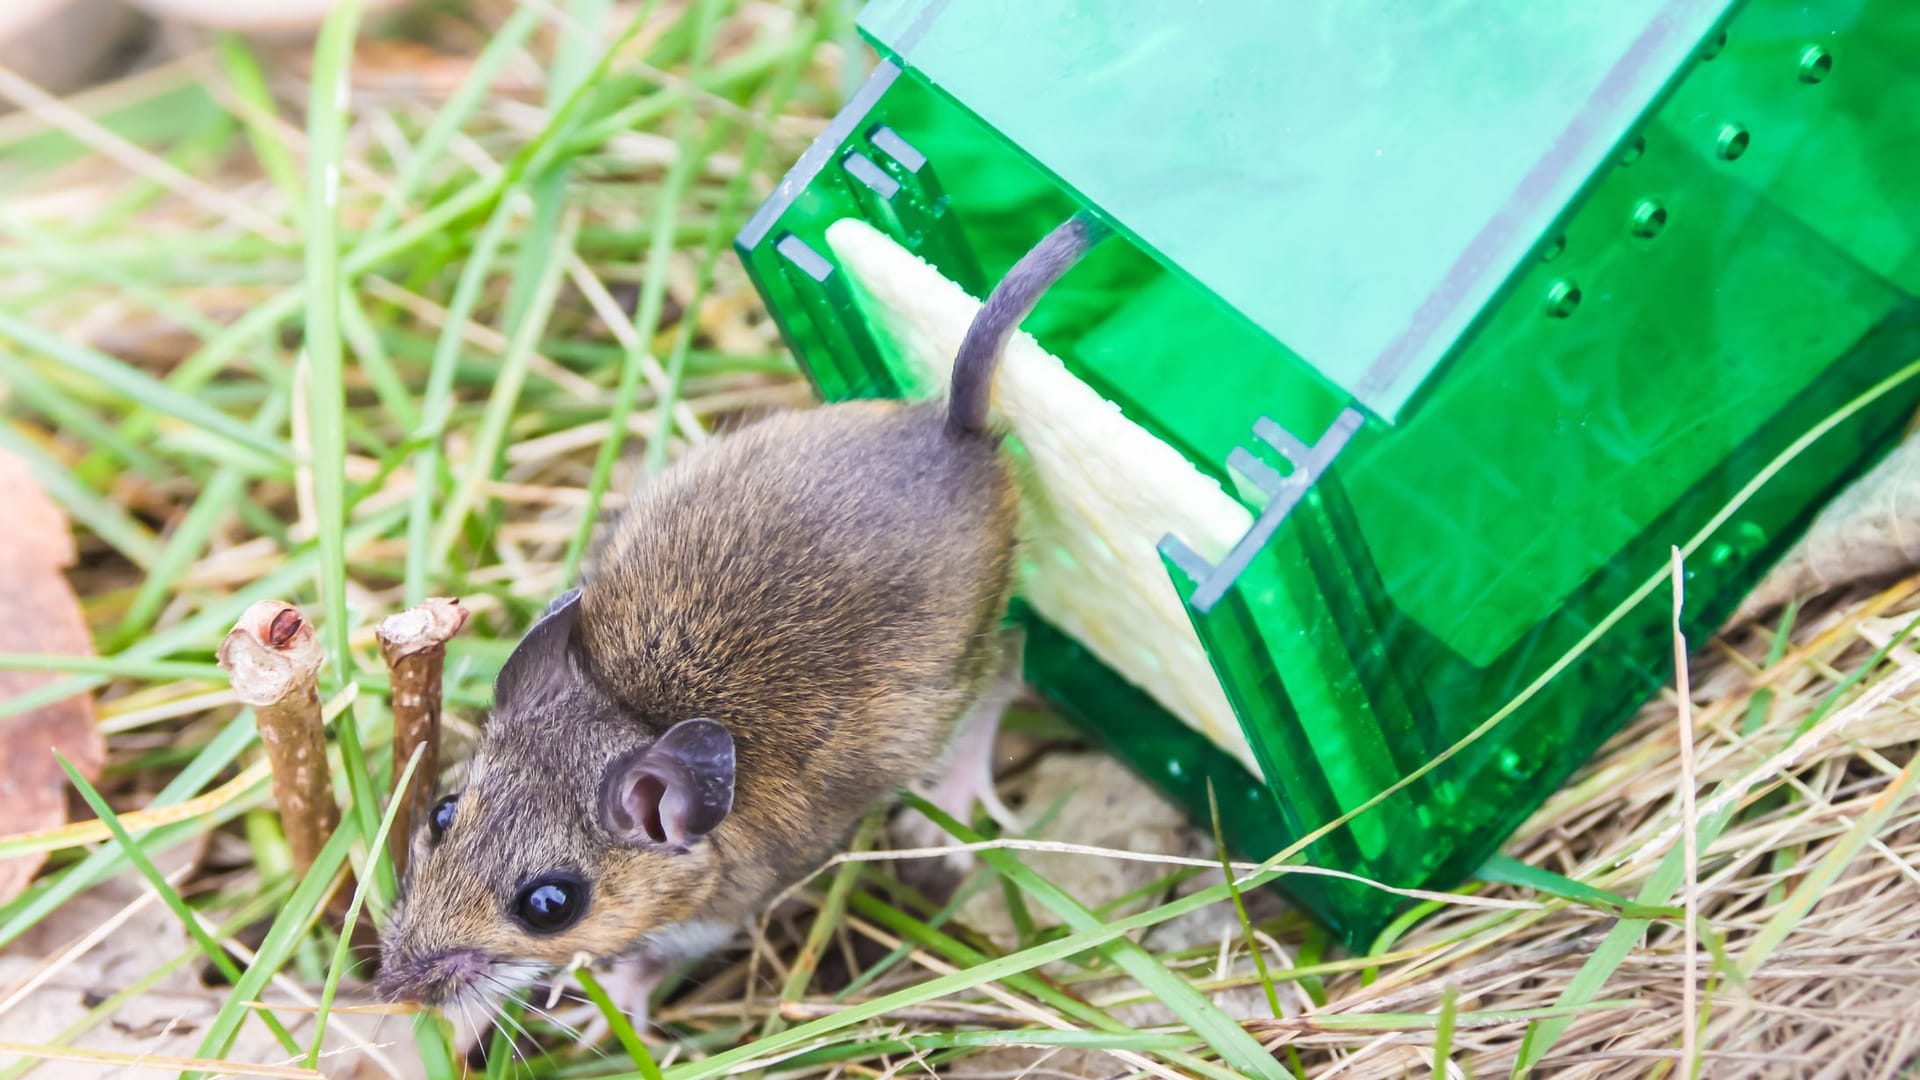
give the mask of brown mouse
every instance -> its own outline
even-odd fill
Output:
[[[1002,624],[1013,581],[1017,494],[987,404],[1001,346],[1045,291],[1108,232],[1091,217],[1076,214],[1016,264],[979,311],[956,358],[948,402],[859,401],[777,416],[696,449],[635,494],[581,587],[558,598],[518,645],[497,677],[493,710],[460,791],[441,798],[418,833],[384,941],[378,986],[384,997],[489,1013],[503,996],[583,957],[614,963],[604,982],[621,1006],[644,1022],[648,994],[666,966],[720,946],[777,892],[814,871],[845,845],[862,817],[908,784],[943,772],[934,800],[962,817],[990,779],[988,748],[1019,666]]]

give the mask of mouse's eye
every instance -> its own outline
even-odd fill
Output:
[[[588,890],[586,884],[574,876],[561,874],[538,878],[522,887],[515,900],[514,915],[527,929],[537,933],[548,934],[563,930],[575,923],[586,911]]]
[[[452,823],[458,796],[445,796],[432,806],[429,816],[429,829],[431,840],[438,842]]]

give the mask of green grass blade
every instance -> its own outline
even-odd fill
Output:
[[[574,582],[627,433],[627,420],[633,410],[664,294],[664,253],[655,254],[671,247],[680,196],[674,190],[686,182],[678,173],[679,158],[665,180],[649,248],[647,270],[635,319],[636,338],[634,347],[625,351],[609,419],[609,435],[598,452],[587,487],[587,508],[563,559],[562,582]],[[784,57],[784,66],[778,70],[765,101],[760,106],[743,150],[741,168],[724,196],[722,218],[740,210],[750,189],[749,182],[769,144],[772,122],[790,98],[823,31],[817,20]],[[667,366],[668,391],[661,395],[660,425],[655,440],[664,452],[671,431],[672,403],[692,343],[695,320],[690,313],[684,318]],[[688,312],[697,309],[723,245],[720,229],[710,235],[698,274]],[[665,460],[649,458],[650,472]],[[701,72],[695,71],[690,79],[698,85]],[[656,270],[655,258],[663,260]]]
[[[341,927],[318,1005],[313,1038],[307,1054],[307,1068],[317,1068],[330,1012],[342,976],[350,959],[353,931],[367,894],[371,874],[363,874],[359,878]],[[383,815],[378,828],[367,849],[368,864],[387,858],[387,836],[404,800],[393,799]],[[417,746],[392,789],[405,792],[427,746]]]
[[[366,374],[383,408],[403,430],[411,430],[418,425],[419,417],[407,388],[357,295],[348,290],[344,296],[341,311],[343,333],[360,367]]]
[[[1128,939],[1118,939],[1104,949],[1111,960],[1185,1022],[1242,1075],[1284,1080],[1288,1074],[1280,1062],[1243,1028],[1182,979],[1170,972],[1142,947]],[[1100,918],[1047,879],[1035,873],[1008,850],[982,850],[979,855],[991,868],[1012,880],[1076,931],[1087,931],[1101,926]],[[908,802],[964,843],[978,843],[982,837],[925,800],[909,795]],[[1231,878],[1225,886],[1231,896],[1238,886]]]
[[[237,112],[258,161],[289,207],[299,207],[304,199],[298,166],[283,142],[276,123],[278,113],[263,69],[245,39],[234,33],[226,32],[215,36],[214,53],[239,104]]]
[[[210,653],[245,608],[256,600],[286,597],[312,578],[317,560],[316,552],[305,550],[288,558],[278,569],[235,593],[218,598],[180,622],[138,640],[118,654],[123,659],[155,659],[192,649]],[[104,675],[75,675],[14,696],[0,704],[0,719],[20,714],[98,686],[108,680]],[[356,525],[347,538],[350,549],[389,532],[402,516],[403,508],[391,508]],[[0,436],[9,429],[0,424]]]
[[[571,247],[557,252],[554,238],[567,204],[567,184],[572,158],[561,155],[533,174],[529,187],[533,211],[516,259],[505,310],[503,331],[510,340],[517,336],[535,304],[557,255],[562,262],[572,254]],[[550,71],[545,105],[551,111],[558,110],[581,86],[595,62],[589,34],[607,20],[611,0],[572,0],[555,60]],[[526,345],[529,355],[537,345],[537,336]],[[651,11],[642,11],[637,17],[643,21]]]
[[[533,5],[519,6],[493,33],[483,50],[472,60],[465,78],[437,113],[421,137],[363,234],[372,238],[382,237],[389,231],[431,169],[441,159],[453,137],[481,103],[504,66],[540,23],[540,10]]]
[[[649,349],[660,318],[665,294],[667,263],[672,251],[679,209],[687,182],[699,172],[721,135],[721,122],[717,117],[709,121],[711,130],[707,138],[695,141],[692,136],[697,113],[691,96],[683,104],[676,118],[676,140],[680,150],[662,188],[660,213],[656,216],[636,320],[636,349]],[[658,404],[659,428],[647,447],[646,463],[648,474],[657,473],[665,465],[670,439],[673,408],[678,400],[685,365],[683,358],[678,372],[669,366]],[[689,79],[697,82],[703,77],[719,15],[717,0],[702,0],[694,15],[693,61]],[[616,448],[623,434],[616,428],[608,443]],[[683,325],[693,322],[691,308],[683,318]]]
[[[1798,601],[1792,601],[1784,606],[1770,642],[1763,670],[1771,669],[1781,662],[1790,646],[1792,631],[1797,620],[1800,605]],[[1750,736],[1764,726],[1768,718],[1776,693],[1770,686],[1760,688],[1751,696],[1740,730],[1741,736]]]
[[[127,399],[255,451],[282,458],[290,456],[291,448],[278,440],[259,436],[234,418],[121,361],[51,333],[6,312],[0,310],[0,335],[30,350],[60,362],[76,374],[95,381]]]
[[[225,682],[226,675],[216,664],[175,661],[161,661],[134,659],[117,656],[72,656],[26,653],[0,653],[0,670],[31,671],[97,674],[112,678],[130,678],[154,681],[197,680],[213,683]]]
[[[790,1075],[806,1069],[842,1062],[894,1055],[913,1055],[941,1049],[986,1049],[1012,1047],[1160,1053],[1164,1056],[1179,1053],[1194,1043],[1190,1036],[1144,1032],[1097,1032],[1034,1028],[1003,1031],[966,1031],[947,1033],[906,1034],[895,1038],[856,1041],[797,1054],[780,1060],[780,1072]]]
[[[969,949],[969,955],[960,958],[939,944],[931,942],[900,926],[892,926],[905,940],[887,955],[869,966],[834,995],[834,1001],[843,1002],[854,996],[912,954],[915,944],[932,948],[966,966],[982,962],[986,957]],[[913,926],[932,935],[955,918],[972,896],[1000,880],[989,870],[980,866],[926,922],[911,920]],[[1041,839],[1065,805],[1067,796],[1061,795],[1035,816],[1025,831],[1024,839]],[[1138,890],[1136,895],[1119,898],[1101,911],[1103,917],[1133,901],[1168,892],[1173,882],[1171,876],[1158,884]],[[1180,881],[1199,872],[1195,868],[1183,868],[1177,872]],[[1075,1015],[1072,1006],[1076,1000],[1069,997],[1065,1007],[1056,1006],[1066,1015]],[[1096,1020],[1094,1026],[1103,1026]]]
[[[571,158],[560,157],[532,175],[530,191],[533,210],[513,268],[502,328],[511,343],[502,363],[501,375],[488,407],[488,421],[494,419],[496,404],[504,401],[509,413],[516,402],[539,334],[524,341],[524,348],[518,348],[533,319],[543,331],[565,262],[572,256],[572,238],[556,239],[566,209]],[[550,77],[546,102],[549,110],[557,110],[579,89],[592,65],[592,44],[586,33],[606,21],[608,0],[573,0]],[[432,546],[439,565],[451,550],[451,540],[463,526],[471,505],[461,501],[470,494],[469,482],[490,476],[497,463],[497,447],[469,462],[469,469],[456,486],[452,500],[456,511],[442,521],[438,536],[448,541],[446,547]],[[499,413],[502,425],[511,417]],[[536,309],[544,305],[548,311],[536,313]],[[491,429],[483,425],[483,439]]]
[[[537,285],[528,310],[512,338],[472,448],[471,456],[448,503],[429,549],[435,564],[444,566],[468,515],[478,499],[478,486],[494,474],[533,351],[551,313],[578,226],[578,214],[568,214],[555,240],[555,249]]]
[[[488,1048],[486,1061],[485,1080],[509,1080],[508,1070],[514,1063],[513,1041],[514,1028],[525,1013],[525,1004],[520,998],[510,998],[501,1004],[501,1023],[496,1023]]]
[[[94,492],[8,422],[0,421],[0,448],[21,458],[38,485],[71,519],[84,526],[142,570],[156,562],[160,550],[159,543],[147,528],[135,520],[115,502]]]
[[[412,460],[415,482],[409,506],[408,541],[404,567],[404,593],[409,606],[426,599],[433,509],[440,500],[441,441],[453,409],[453,391],[457,364],[462,346],[461,328],[469,321],[481,297],[513,215],[509,202],[502,200],[484,226],[460,274],[432,358],[422,407],[423,427],[414,438],[420,448]]]
[[[320,558],[319,577],[325,615],[323,633],[333,670],[343,680],[351,670],[344,545],[345,509],[345,401],[341,315],[344,282],[340,265],[337,204],[340,190],[349,70],[359,15],[358,0],[350,0],[335,7],[323,25],[315,49],[308,107],[309,179],[303,231],[306,283],[305,355],[310,369],[309,412]]]
[[[854,912],[901,937],[905,941],[936,954],[957,965],[972,968],[988,963],[991,957],[899,909],[866,894],[854,894],[849,899],[849,906]],[[1027,995],[1077,1022],[1110,1032],[1126,1030],[1126,1026],[1091,1004],[1076,997],[1032,972],[1022,972],[998,980],[1009,989]]]
[[[1881,666],[1897,648],[1904,644],[1920,627],[1920,616],[1916,616],[1865,661],[1850,672],[1826,694],[1817,706],[1798,722],[1786,741],[1790,743],[1807,733],[1837,707],[1848,692]]]
[[[748,1062],[808,1044],[843,1029],[912,1006],[958,994],[992,982],[1003,982],[1053,962],[1093,950],[1129,934],[1230,899],[1231,892],[1225,884],[1203,889],[1139,914],[1108,921],[1096,929],[1075,931],[1003,957],[987,959],[964,970],[862,1002],[832,1016],[810,1021],[769,1037],[695,1062],[689,1062],[664,1070],[669,1080],[697,1080],[730,1075],[732,1070]],[[1238,883],[1241,889],[1253,889],[1285,875],[1286,867],[1274,867],[1243,876]],[[864,912],[860,902],[866,898],[856,893],[849,904]]]
[[[223,467],[209,480],[152,563],[107,647],[113,650],[127,646],[152,626],[174,594],[175,586],[207,549],[215,530],[246,490],[246,476],[236,467]],[[262,433],[277,431],[285,423],[290,406],[291,395],[275,395],[268,398],[257,414],[251,428]]]
[[[42,376],[32,365],[9,350],[0,349],[0,382],[4,382],[12,396],[50,421],[53,429],[92,448],[94,452],[108,453],[135,472],[152,479],[170,476],[170,472],[149,450],[129,439],[112,423],[101,418],[93,410],[74,400],[51,381]]]
[[[316,568],[324,616],[321,629],[332,671],[342,684],[351,681],[354,665],[349,646],[351,628],[346,598],[346,406],[342,314],[346,280],[340,258],[338,209],[351,62],[360,13],[358,0],[347,0],[329,12],[314,47],[307,122],[309,176],[303,230],[306,282],[305,354],[310,373],[308,401],[319,561]],[[350,713],[337,727],[343,765],[361,835],[370,835],[378,826],[378,804],[359,737],[357,719]]]
[[[1625,917],[1615,924],[1555,1001],[1556,1007],[1577,1009],[1592,1001],[1648,928],[1651,920]],[[1640,905],[1666,905],[1685,877],[1684,845],[1676,841],[1660,860],[1635,899]],[[1516,1078],[1527,1076],[1574,1020],[1575,1014],[1553,1017],[1531,1027],[1524,1038],[1511,1075]],[[1700,818],[1697,824],[1698,850],[1706,851],[1732,819],[1735,804],[1730,802],[1727,807]]]
[[[1231,892],[1236,918],[1240,925],[1244,943],[1253,960],[1272,1015],[1277,1018],[1284,1016],[1273,980],[1265,961],[1263,947],[1257,939],[1241,893],[1236,884],[1230,853],[1226,843],[1215,790],[1210,776],[1207,783],[1209,813],[1217,856],[1226,882]]]
[[[1682,909],[1669,904],[1645,905],[1598,888],[1519,861],[1497,852],[1483,864],[1476,875],[1488,882],[1519,886],[1598,910],[1613,916],[1641,919],[1676,919],[1685,916]]]
[[[1877,834],[1890,816],[1904,804],[1920,775],[1920,755],[1915,755],[1848,829],[1807,873],[1784,903],[1746,944],[1736,968],[1744,979],[1750,979],[1825,895],[1842,872]]]
[[[801,949],[789,966],[789,973],[779,995],[782,1002],[796,1001],[803,997],[834,930],[840,925],[852,890],[861,877],[863,866],[859,861],[849,861],[840,866],[811,924]],[[861,851],[869,848],[879,823],[878,819],[869,816],[849,850]],[[785,1027],[785,1019],[777,1009],[770,1011],[761,1031],[763,1035],[773,1034]]]
[[[241,976],[240,968],[206,929],[164,875],[128,833],[118,817],[93,785],[72,766],[65,756],[55,751],[54,755],[60,767],[88,805],[113,835],[116,843],[170,911],[179,919],[194,942],[219,971],[231,981],[237,982]],[[297,1043],[277,1018],[267,1011],[260,1016],[289,1053],[299,1053]]]
[[[6,947],[61,905],[120,869],[126,859],[120,847],[101,847],[76,864],[41,880],[29,891],[0,907],[0,950]],[[254,719],[250,710],[242,710],[194,758],[147,803],[151,809],[173,805],[194,797],[222,771],[230,766],[255,738]],[[136,842],[149,855],[165,850],[199,831],[195,823],[187,822],[154,830]]]
[[[634,1063],[639,1076],[647,1080],[662,1080],[661,1070],[624,1013],[612,1000],[589,970],[583,967],[574,971],[574,976],[588,996],[606,1019],[613,1034]]]
[[[1542,1019],[1571,1019],[1598,1012],[1645,1009],[1645,1003],[1627,999],[1594,1000],[1578,1005],[1559,1005],[1520,1009],[1455,1012],[1450,1016],[1422,1013],[1386,1013],[1314,1014],[1299,1021],[1304,1025],[1332,1031],[1408,1031],[1437,1030],[1443,1020],[1456,1028],[1488,1027]]]
[[[348,818],[323,847],[310,868],[276,918],[255,954],[255,961],[236,980],[204,1036],[196,1056],[215,1059],[227,1053],[243,1021],[274,974],[287,963],[296,946],[323,914],[323,906],[346,862],[351,845],[358,836],[354,821]],[[303,1053],[297,1048],[293,1052],[296,1058]]]

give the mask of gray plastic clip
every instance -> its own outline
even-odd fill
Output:
[[[1158,550],[1197,585],[1188,603],[1200,614],[1207,614],[1218,604],[1308,491],[1327,470],[1364,422],[1360,410],[1350,407],[1342,411],[1313,445],[1309,447],[1265,416],[1254,424],[1254,434],[1287,459],[1293,468],[1283,476],[1243,447],[1236,447],[1228,459],[1228,465],[1269,496],[1270,500],[1255,522],[1218,565],[1212,564],[1171,533],[1162,538]]]

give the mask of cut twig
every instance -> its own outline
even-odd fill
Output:
[[[274,794],[297,871],[304,875],[340,821],[328,767],[321,705],[316,678],[325,657],[311,625],[296,607],[280,601],[260,601],[249,607],[218,649],[217,660],[229,673],[236,698],[255,709],[258,729],[268,757]]]
[[[382,621],[376,631],[384,658],[391,672],[391,697],[394,715],[394,776],[398,778],[417,747],[425,748],[408,792],[395,792],[395,799],[404,799],[391,832],[389,847],[396,872],[404,871],[413,825],[425,816],[434,789],[441,721],[443,672],[446,643],[464,627],[470,612],[455,598],[432,598]]]

